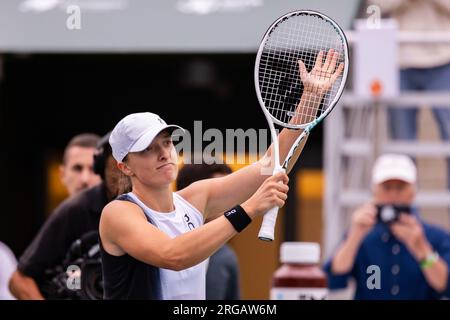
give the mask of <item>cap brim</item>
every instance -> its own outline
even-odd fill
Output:
[[[374,178],[373,181],[374,184],[378,184],[391,180],[398,180],[406,182],[411,184],[415,183],[415,178],[410,176],[410,175],[405,174],[405,175],[397,173],[393,173],[389,174],[387,173]]]
[[[162,128],[158,128],[158,130],[156,131],[150,130],[140,137],[136,142],[130,149],[129,152],[138,152],[142,151],[148,147],[152,142],[157,135],[163,131],[168,129],[172,130],[171,133],[175,130],[178,129],[182,130],[184,133],[184,129],[176,125],[167,125]]]

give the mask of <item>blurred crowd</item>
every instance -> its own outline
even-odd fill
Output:
[[[382,154],[376,159],[372,172],[372,199],[357,208],[352,214],[350,226],[323,267],[328,276],[328,285],[331,290],[347,287],[351,278],[356,284],[354,299],[441,299],[450,297],[450,233],[442,227],[430,224],[422,219],[420,210],[415,204],[418,187],[418,170],[414,159],[402,154]],[[60,169],[61,180],[69,195],[50,215],[25,251],[17,259],[5,244],[0,243],[0,299],[103,299],[101,260],[98,247],[98,229],[101,212],[110,201],[130,190],[130,183],[120,172],[113,157],[108,134],[102,137],[89,133],[82,133],[72,138],[65,148]],[[401,91],[450,91],[450,44],[409,44],[400,46],[399,57]],[[400,31],[450,31],[450,0],[369,0],[365,3],[379,6],[383,15],[397,20]],[[206,283],[206,298],[218,300],[235,300],[241,297],[238,259],[230,246],[225,245],[209,259]],[[417,108],[411,105],[404,108],[390,108],[388,116],[391,139],[417,140]],[[226,175],[232,172],[227,165],[184,165],[180,170],[176,188],[180,190],[198,180]],[[431,106],[442,138],[450,141],[450,108],[443,106]],[[450,189],[450,159],[447,159],[448,185]]]

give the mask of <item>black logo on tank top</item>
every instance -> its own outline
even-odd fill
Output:
[[[191,230],[195,229],[195,225],[190,221],[190,218],[187,213],[186,215],[185,213],[184,217],[187,224],[190,230]]]

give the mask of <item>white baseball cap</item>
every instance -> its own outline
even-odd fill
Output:
[[[417,170],[415,165],[411,158],[405,155],[397,154],[384,154],[379,157],[376,161],[373,168],[372,175],[372,184],[379,184],[384,182],[390,180],[396,179],[404,181],[411,184],[415,184],[417,177]]]
[[[148,147],[159,133],[166,129],[179,129],[184,131],[184,129],[176,125],[169,125],[157,115],[149,112],[143,113],[135,113],[127,116],[120,120],[111,133],[109,140],[112,150],[113,157],[119,162],[122,162],[129,152],[138,152],[142,151]]]

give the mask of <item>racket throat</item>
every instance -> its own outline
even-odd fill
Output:
[[[277,165],[276,163],[273,171],[273,175],[277,174],[278,173],[285,173],[286,171],[284,167],[283,167],[278,163]]]

